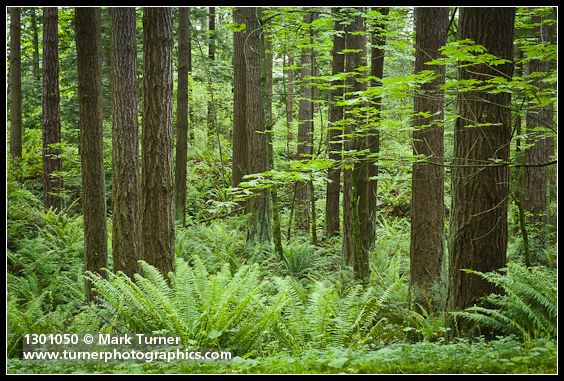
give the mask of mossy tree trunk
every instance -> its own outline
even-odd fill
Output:
[[[265,172],[268,168],[268,153],[263,96],[263,75],[261,55],[261,41],[263,29],[259,20],[261,13],[260,8],[252,7],[245,7],[241,11],[246,28],[246,42],[244,48],[246,67],[246,120],[249,136],[249,173],[253,174]],[[248,241],[256,243],[268,243],[272,237],[271,220],[272,208],[269,188],[256,190],[253,196],[248,201],[249,210]]]
[[[344,240],[345,259],[354,269],[355,275],[358,279],[365,280],[368,276],[369,266],[370,233],[371,227],[368,204],[369,196],[368,165],[364,151],[367,147],[365,116],[365,104],[357,95],[366,90],[365,71],[361,69],[366,66],[366,38],[364,20],[360,14],[352,14],[352,21],[346,26],[346,46],[347,50],[345,68],[347,74],[345,98],[352,104],[345,108],[345,117],[351,121],[346,127],[346,131],[348,143],[344,151],[355,151],[351,170],[345,170],[345,186],[351,188],[344,190],[344,203],[350,204],[350,211],[347,206],[344,224],[346,236]]]

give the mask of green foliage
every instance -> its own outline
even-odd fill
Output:
[[[185,260],[177,259],[175,273],[171,276],[170,283],[153,267],[141,261],[140,266],[144,276],[135,273],[133,281],[122,273],[114,274],[107,270],[104,277],[86,273],[107,312],[120,318],[120,327],[136,332],[159,332],[179,335],[187,347],[208,348],[229,348],[246,353],[260,344],[260,337],[276,319],[277,313],[282,306],[281,301],[270,306],[266,305],[264,297],[260,292],[264,284],[260,277],[259,266],[241,266],[237,272],[232,274],[227,265],[215,274],[209,274],[203,262],[195,256],[193,266],[189,266]]]
[[[82,219],[70,217],[64,213],[57,213],[49,210],[40,214],[43,226],[39,228],[35,237],[21,239],[16,250],[9,250],[7,254],[7,264],[11,270],[7,275],[7,283],[10,294],[24,301],[39,297],[46,292],[50,292],[52,301],[55,306],[69,303],[73,304],[80,303],[83,291],[79,283],[81,276],[84,247],[83,238]]]
[[[43,211],[42,207],[32,194],[9,181],[7,186],[11,193],[12,201],[8,210],[8,215],[20,224],[9,225],[7,237],[10,246],[7,252],[7,316],[8,352],[9,356],[18,356],[21,351],[21,339],[25,333],[68,332],[74,324],[81,325],[74,317],[83,316],[81,312],[83,302],[82,263],[84,249],[82,219],[69,216],[63,212],[57,213],[52,210]]]
[[[283,253],[282,262],[286,271],[292,276],[299,279],[307,275],[307,273],[311,270],[313,265],[312,260],[312,251],[316,248],[308,242],[298,243],[300,242],[283,247]]]
[[[275,335],[281,347],[286,348],[298,353],[307,348],[325,349],[336,346],[350,346],[361,345],[371,340],[378,340],[379,327],[385,320],[378,316],[393,293],[393,288],[398,285],[393,285],[383,293],[379,293],[372,287],[365,288],[360,285],[352,286],[341,296],[336,285],[325,281],[314,281],[310,290],[306,290],[299,282],[292,278],[275,278],[277,292],[289,300],[283,311],[283,317],[275,331]]]
[[[249,256],[245,241],[242,234],[243,228],[244,218],[238,219],[232,218],[229,224],[216,221],[208,224],[201,224],[197,223],[185,228],[178,226],[175,232],[175,255],[188,261],[195,255],[202,259],[206,263],[206,267],[211,271],[218,271],[225,263],[229,263],[232,271],[236,271],[238,267],[248,260]]]
[[[196,130],[195,133],[195,140],[188,151],[187,176],[187,180],[186,184],[187,190],[186,210],[189,220],[197,221],[215,215],[220,215],[226,210],[220,205],[227,205],[230,200],[225,197],[229,194],[225,190],[231,181],[231,170],[228,161],[227,153],[223,149],[223,156],[220,156],[216,149],[211,149],[212,145],[206,144],[205,131]],[[228,144],[223,136],[220,144],[224,146]]]
[[[139,374],[317,374],[557,374],[557,346],[555,342],[539,339],[526,345],[512,337],[508,337],[492,341],[459,339],[451,343],[394,344],[378,350],[355,349],[349,348],[309,349],[298,355],[285,351],[281,351],[259,358],[235,356],[230,362],[196,363],[192,362],[136,364],[113,363],[103,364],[92,363],[34,362],[16,359],[9,359],[7,370],[10,374],[29,373],[38,373]]]
[[[479,276],[503,290],[503,294],[492,294],[485,297],[484,301],[493,307],[475,306],[471,307],[461,312],[453,312],[454,315],[470,319],[482,327],[492,328],[506,334],[513,334],[520,335],[526,340],[538,338],[555,338],[557,333],[557,305],[556,272],[545,268],[538,267],[528,268],[516,263],[511,263],[500,272],[483,273],[475,271],[467,271]]]
[[[404,332],[408,333],[415,333],[417,341],[435,342],[447,336],[451,329],[447,327],[446,313],[434,313],[430,312],[424,307],[420,305],[417,305],[419,312],[412,310],[408,311],[407,325],[404,329]]]
[[[9,293],[7,297],[6,311],[7,323],[6,331],[7,335],[6,348],[8,357],[20,357],[22,350],[22,340],[25,334],[38,333],[79,333],[90,332],[95,328],[103,332],[101,320],[92,310],[85,308],[69,308],[70,305],[56,304],[56,294],[49,290],[45,290],[40,295],[32,295],[24,301]]]
[[[20,186],[18,182],[10,174],[7,179],[6,188],[6,198],[10,201],[6,203],[6,228],[7,248],[13,250],[18,246],[20,240],[33,235],[36,230],[37,225],[42,224],[41,213],[38,211],[42,204],[40,200],[30,191]],[[10,170],[8,173],[12,173]]]
[[[378,327],[386,320],[377,315],[393,294],[396,284],[379,294],[375,288],[355,285],[341,295],[335,284],[319,280],[312,283],[309,291],[292,277],[270,279],[275,285],[274,290],[268,290],[259,265],[242,265],[236,273],[231,273],[227,264],[219,271],[213,274],[209,273],[202,260],[194,256],[192,265],[181,259],[177,260],[175,273],[171,275],[170,285],[154,267],[140,261],[143,276],[136,274],[133,281],[121,273],[116,274],[106,271],[104,276],[87,273],[106,313],[117,318],[120,329],[136,332],[163,332],[181,336],[186,346],[213,348],[231,348],[242,354],[261,349],[273,349],[269,339],[273,339],[283,348],[298,352],[308,347],[323,348],[334,346],[360,345],[370,340],[377,340]]]
[[[395,216],[404,216],[409,213],[411,206],[411,177],[407,174],[405,169],[401,168],[401,172],[393,173],[386,171],[382,171],[377,177],[379,190],[378,191],[378,202],[384,214]]]
[[[7,302],[7,308],[6,312],[7,320],[7,353],[9,357],[13,357],[17,355],[21,352],[21,341],[23,336],[27,333],[31,333],[52,332],[54,327],[59,326],[60,314],[49,312],[44,312],[50,310],[53,304],[51,291],[45,291],[38,296],[32,296],[22,306],[16,297],[9,295]]]
[[[374,253],[372,257],[370,277],[370,283],[378,287],[380,284],[382,287],[394,283],[402,283],[407,286],[407,279],[409,272],[409,244],[410,226],[406,220],[396,217],[393,220],[381,214],[376,217]],[[407,287],[400,287],[395,299],[399,302],[403,302],[407,301]]]
[[[479,339],[474,341],[458,340],[452,343],[442,343],[394,344],[380,350],[370,351],[359,349],[334,347],[322,350],[312,348],[298,356],[283,352],[259,359],[236,358],[223,372],[238,373],[291,373],[388,374],[426,374],[463,373],[474,374],[497,373],[555,373],[557,350],[554,342],[539,339],[527,346],[510,337],[494,341],[488,342]]]

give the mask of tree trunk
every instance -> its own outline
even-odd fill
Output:
[[[328,180],[326,192],[326,234],[330,237],[339,235],[340,230],[340,208],[339,204],[341,184],[341,157],[343,129],[340,123],[343,118],[343,106],[337,106],[337,102],[341,101],[343,96],[343,80],[333,81],[334,88],[329,92],[328,113],[328,155],[330,159],[335,161],[334,165],[328,170]],[[336,33],[333,38],[332,59],[332,76],[344,73],[345,56],[342,52],[345,47],[345,39],[343,34]],[[344,26],[339,17],[339,13],[342,12],[339,8],[332,8],[332,13],[336,17],[334,30],[342,33]]]
[[[492,160],[508,161],[511,136],[511,113],[509,107],[512,96],[508,93],[491,94],[484,91],[468,91],[460,94],[458,101],[458,117],[455,124],[452,181],[453,188],[451,225],[449,230],[451,235],[449,272],[452,309],[462,309],[473,304],[481,297],[494,291],[494,287],[477,275],[465,273],[462,269],[471,269],[484,272],[500,269],[506,264],[507,234],[507,201],[509,193],[509,170],[507,166],[489,166]],[[488,53],[510,61],[493,67],[481,64],[459,68],[459,77],[463,80],[486,80],[496,76],[512,77],[512,67],[515,8],[461,8],[460,24],[462,40],[469,39],[486,48]]]
[[[97,273],[102,268],[107,268],[107,233],[103,149],[103,104],[102,97],[101,24],[99,8],[81,7],[75,9],[76,39],[77,50],[80,144],[82,171],[82,199],[84,211],[84,225],[86,270]],[[87,281],[86,288],[86,298],[90,299],[90,286]]]
[[[414,118],[413,149],[414,155],[423,155],[425,160],[439,165],[417,162],[413,164],[412,179],[411,228],[410,269],[410,284],[412,301],[426,308],[430,305],[435,309],[441,301],[440,297],[444,295],[441,283],[441,271],[443,260],[444,212],[444,171],[442,166],[444,158],[443,124],[444,114],[444,96],[440,88],[444,83],[445,65],[428,65],[427,62],[440,57],[439,49],[447,43],[447,31],[449,19],[449,9],[445,7],[427,8],[415,7],[416,48],[415,57],[415,74],[425,70],[433,70],[439,77],[432,81],[421,85],[414,98]],[[430,113],[431,117],[423,117],[418,113]]]
[[[136,13],[134,8],[128,8],[110,7],[112,48],[111,60],[112,64],[111,78],[112,100],[112,250],[114,271],[123,271],[126,275],[131,276],[138,271],[137,262],[141,258],[140,211],[140,174],[138,124],[138,100],[136,32]]]
[[[265,130],[265,117],[262,86],[261,43],[262,28],[259,22],[260,8],[246,7],[241,10],[246,26],[246,39],[245,50],[247,87],[246,88],[246,116],[247,126],[251,128],[249,140],[250,145],[249,158],[249,173],[262,173],[268,169],[268,163],[267,144]],[[249,208],[250,218],[248,228],[248,242],[265,243],[271,241],[271,216],[270,193],[268,189],[257,190],[249,200]]]
[[[191,8],[187,7],[188,30],[189,35],[187,41],[187,50],[188,90],[188,108],[189,130],[189,138],[192,146],[194,142],[194,115],[192,89],[193,85],[192,84],[192,39],[191,35],[192,31],[191,16]]]
[[[233,18],[236,25],[233,34],[233,68],[234,72],[233,87],[233,141],[232,186],[237,187],[245,175],[249,174],[249,145],[248,141],[250,132],[247,130],[246,111],[246,89],[247,85],[246,76],[246,64],[244,51],[246,36],[246,29],[239,30],[240,26],[245,23],[245,16],[243,8],[235,8],[233,11]]]
[[[186,189],[187,167],[188,133],[189,125],[189,99],[188,95],[189,87],[189,51],[190,29],[189,8],[185,7],[179,7],[178,47],[178,77],[177,100],[176,141],[175,183],[175,220],[185,224]]]
[[[380,132],[379,127],[381,123],[382,101],[381,97],[376,97],[370,100],[371,112],[371,116],[370,122],[374,127],[368,131],[367,143],[371,156],[368,169],[369,182],[368,187],[368,218],[370,222],[370,236],[369,240],[371,249],[374,245],[375,239],[375,230],[377,207],[377,190],[378,182],[377,178],[379,171],[377,159],[380,151]],[[384,77],[384,62],[386,38],[384,33],[385,23],[381,22],[377,22],[375,26],[376,28],[372,35],[371,60],[370,77],[371,75],[370,86],[375,87],[382,85],[381,79]],[[389,13],[389,8],[376,8],[380,13],[382,17],[386,17]]]
[[[110,7],[103,7],[101,10],[101,30],[104,31],[101,48],[102,52],[102,61],[103,85],[102,89],[103,99],[103,113],[104,121],[111,120],[112,104],[110,84],[111,84],[111,38],[106,38],[106,33],[105,31],[110,29],[109,25],[111,24],[109,12]]]
[[[21,75],[21,7],[10,7],[10,68],[9,72],[10,94],[10,154],[12,159],[17,162],[21,159],[22,155],[22,98]]]
[[[548,228],[548,200],[547,195],[549,180],[548,173],[549,169],[543,165],[539,167],[525,167],[523,175],[523,199],[522,206],[531,216],[526,220],[531,233],[532,248],[537,251],[541,251],[546,248]],[[531,164],[542,163],[549,161],[553,153],[554,142],[552,137],[547,136],[547,126],[553,125],[553,105],[549,104],[543,107],[531,106],[527,112],[526,121],[526,128],[528,135],[527,143],[528,147],[525,151],[525,163]],[[534,16],[532,22],[536,25],[534,29],[534,35],[539,41],[539,45],[549,41],[549,26],[538,16]],[[528,76],[533,73],[549,75],[550,70],[550,62],[546,60],[531,59],[526,68]],[[539,77],[532,79],[534,85],[538,88],[538,92],[546,91],[548,87],[542,80],[545,76]]]
[[[343,223],[342,242],[344,263],[354,269],[356,265],[356,248],[354,236],[353,196],[352,169],[354,165],[354,159],[349,155],[342,157],[343,168],[342,172],[343,180],[343,195],[342,199],[343,207]],[[343,138],[343,152],[350,152],[353,148],[352,140],[349,135],[353,132],[350,122],[343,126],[344,133]],[[347,20],[345,40],[345,48],[350,50],[350,25],[351,21]],[[347,51],[345,58],[345,72],[349,72],[351,68],[350,51]],[[350,91],[349,87],[350,83],[349,74],[347,74],[347,78],[345,82],[346,92]],[[345,116],[345,109],[343,109],[343,116]]]
[[[288,72],[287,87],[286,107],[287,131],[286,141],[287,147],[287,154],[290,155],[290,141],[293,140],[293,135],[291,132],[292,126],[294,119],[294,85],[295,71],[293,68],[295,61],[292,53],[288,53],[288,67],[287,74]]]
[[[274,170],[274,149],[273,145],[274,135],[273,129],[274,121],[272,106],[273,96],[273,73],[274,55],[272,51],[272,36],[267,24],[265,28],[264,39],[264,51],[266,88],[265,89],[265,106],[268,130],[267,135],[268,159],[268,170]],[[282,259],[283,255],[282,240],[279,208],[278,195],[278,185],[273,184],[270,189],[272,205],[272,232],[275,250],[279,259]]]
[[[41,73],[39,55],[39,30],[37,22],[36,9],[34,8],[30,8],[31,25],[32,33],[32,40],[33,50],[32,54],[33,70],[33,74],[36,79],[39,80],[41,79]]]
[[[297,152],[296,159],[305,163],[311,159],[313,143],[312,94],[311,79],[307,78],[312,76],[311,37],[311,32],[310,30],[309,42],[302,51],[301,56],[301,64],[300,75],[301,79],[299,109],[299,116],[297,146]],[[310,232],[310,184],[304,181],[298,183],[296,188],[295,213],[296,225],[297,229],[306,232]],[[304,16],[304,24],[311,24],[313,17],[311,12]]]
[[[348,236],[344,241],[347,247],[345,251],[348,256],[347,261],[353,268],[357,279],[366,279],[369,270],[370,226],[368,211],[368,168],[365,155],[362,151],[367,148],[366,128],[364,120],[364,102],[357,102],[345,109],[345,117],[353,121],[346,126],[347,139],[350,143],[350,148],[345,147],[345,151],[352,150],[356,151],[353,168],[350,175],[350,201],[345,198],[344,202],[351,202],[351,209],[347,218],[353,218],[346,223],[352,223],[352,236]],[[345,98],[351,100],[358,96],[358,92],[366,91],[365,72],[356,70],[366,65],[366,39],[363,19],[360,15],[355,15],[352,22],[346,28],[346,46],[347,52],[345,69],[347,73]],[[351,235],[351,226],[345,226],[346,232]],[[349,184],[349,178],[345,184]]]
[[[210,68],[210,72],[213,77],[213,71],[212,69],[214,64],[215,58],[215,7],[209,7],[208,26],[209,35],[208,54],[208,64]],[[211,100],[212,95],[208,94],[209,98],[207,108],[208,144],[212,147],[216,127],[214,122],[214,118],[215,108],[216,107]]]
[[[43,55],[43,86],[42,119],[43,161],[43,195],[45,209],[52,208],[59,211],[62,207],[63,178],[57,173],[62,171],[62,159],[58,156],[62,153],[59,145],[61,140],[60,104],[58,50],[58,8],[44,8]]]
[[[143,9],[143,117],[142,140],[142,176],[141,180],[142,198],[142,251],[144,260],[158,269],[165,276],[174,269],[174,209],[173,202],[174,196],[173,157],[173,15],[173,8],[158,8],[148,7]]]

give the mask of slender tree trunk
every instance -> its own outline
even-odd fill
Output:
[[[287,157],[290,157],[290,143],[293,139],[292,128],[294,117],[294,68],[293,70],[294,62],[294,58],[291,52],[287,53],[288,58],[287,67],[287,74],[288,72],[287,82],[285,82],[286,96],[286,149],[285,153]],[[293,224],[294,210],[295,205],[297,182],[292,187],[291,194],[292,194],[290,206],[289,219],[287,226],[287,240],[290,241]]]
[[[210,72],[213,76],[213,67],[215,59],[215,7],[209,7],[208,26],[209,35],[208,54],[208,59],[210,68]],[[211,99],[212,95],[210,93],[207,108],[208,143],[211,147],[213,144],[215,131],[213,130],[218,126],[214,126],[214,119],[215,107],[218,107],[212,103]]]
[[[174,218],[173,135],[173,8],[143,8],[143,113],[142,144],[142,177],[141,181],[142,197],[142,251],[144,260],[158,269],[165,276],[174,269]]]
[[[63,178],[57,173],[62,171],[62,159],[58,156],[62,153],[59,145],[61,140],[59,76],[58,51],[58,8],[44,8],[43,55],[43,89],[42,112],[43,166],[43,195],[44,205],[46,209],[52,208],[59,211],[62,207]]]
[[[78,70],[79,124],[80,130],[80,146],[82,170],[82,199],[84,211],[84,223],[86,270],[96,273],[102,268],[107,268],[107,231],[103,152],[103,122],[102,79],[101,29],[100,8],[80,7],[75,9],[76,38]],[[90,299],[90,286],[87,281],[86,288],[86,298]]]
[[[549,189],[547,193],[547,203],[548,207],[547,216],[548,233],[554,233],[554,237],[557,237],[558,227],[558,218],[557,213],[550,213],[550,205],[553,200],[557,202],[558,197],[557,192],[558,192],[557,181],[557,166],[551,166],[547,171],[548,183]],[[548,25],[548,43],[553,46],[557,46],[557,22]],[[556,144],[555,137],[549,136],[551,137],[547,137],[547,148],[549,156],[556,158]],[[552,70],[557,70],[557,61],[550,64]],[[556,88],[557,84],[552,83],[550,87],[554,90]],[[553,114],[550,118],[554,117],[554,104],[551,113]],[[554,126],[554,120],[551,120],[549,125]]]
[[[249,145],[248,141],[250,132],[247,130],[246,111],[246,93],[247,89],[246,72],[246,64],[244,51],[246,38],[246,29],[240,30],[239,27],[245,23],[245,16],[243,8],[235,8],[233,11],[233,18],[236,25],[233,34],[233,68],[234,72],[233,89],[233,145],[232,186],[237,187],[245,175],[249,174]]]
[[[273,146],[274,134],[273,130],[274,120],[272,107],[273,97],[273,73],[274,55],[272,51],[272,37],[267,23],[265,27],[264,39],[265,81],[266,79],[265,93],[265,105],[267,125],[268,129],[267,136],[268,158],[268,170],[274,170],[274,150]],[[270,189],[272,204],[272,232],[275,250],[279,259],[282,259],[283,255],[281,228],[278,197],[278,187],[275,183]]]
[[[290,155],[290,147],[289,149],[290,142],[293,138],[291,131],[292,126],[294,119],[294,84],[295,72],[293,68],[295,61],[292,53],[289,53],[288,58],[288,66],[287,93],[286,106],[287,128],[287,134],[286,138],[287,144],[287,154]]]
[[[444,295],[441,279],[441,272],[443,260],[444,212],[444,173],[443,166],[419,162],[413,163],[412,178],[411,228],[410,270],[410,288],[413,303],[426,307],[437,308],[442,301],[440,297]],[[436,79],[421,86],[414,98],[414,116],[413,151],[415,155],[423,155],[425,161],[442,164],[444,159],[443,123],[444,115],[444,96],[439,87],[444,84],[445,67],[441,65],[430,65],[426,63],[440,57],[439,49],[447,43],[447,30],[449,19],[449,9],[445,7],[415,7],[416,48],[415,59],[415,74],[425,70],[432,70],[438,75]],[[423,117],[421,113],[429,113],[431,117]]]
[[[192,35],[191,12],[191,8],[187,6],[186,13],[187,13],[186,17],[188,20],[188,25],[187,52],[187,60],[188,82],[188,108],[189,130],[189,136],[190,144],[193,145],[194,141],[194,115],[192,89],[193,85],[192,84]]]
[[[103,38],[101,47],[102,53],[102,61],[103,85],[102,89],[103,99],[103,115],[105,121],[111,120],[112,102],[110,93],[111,75],[111,39]],[[109,12],[110,7],[103,7],[101,10],[101,28],[103,31],[108,30],[111,22]]]
[[[138,125],[138,102],[136,20],[136,13],[134,8],[110,7],[112,48],[111,60],[112,64],[111,78],[112,100],[112,249],[114,272],[123,271],[126,275],[131,276],[138,271],[137,261],[141,259],[140,210],[140,171]]]
[[[342,169],[343,185],[342,191],[343,193],[342,201],[343,205],[343,229],[342,236],[343,258],[345,265],[356,269],[356,246],[354,236],[353,196],[352,168],[354,165],[354,161],[351,155],[342,155],[343,171]],[[345,49],[347,49],[345,56],[345,71],[347,74],[347,78],[345,82],[345,91],[344,96],[349,91],[350,81],[348,72],[351,70],[351,58],[350,60],[351,50],[350,41],[351,21],[347,20],[345,39]],[[350,137],[352,132],[352,127],[350,123],[343,125],[343,153],[352,151],[353,147],[353,141]],[[350,111],[343,109],[343,117]]]
[[[209,35],[208,56],[211,65],[215,60],[215,39],[216,39],[215,35],[216,23],[215,16],[216,12],[215,7],[209,7],[208,26]]]
[[[377,178],[379,171],[377,159],[380,151],[380,132],[379,127],[381,123],[382,103],[381,97],[376,97],[370,100],[371,112],[370,122],[374,127],[369,129],[367,140],[368,148],[372,157],[369,162],[368,173],[369,178],[368,203],[368,218],[370,222],[370,248],[374,247],[375,237],[375,231],[377,207],[377,190],[378,182]],[[377,22],[375,26],[376,28],[372,35],[371,60],[370,77],[371,75],[370,86],[375,87],[383,85],[381,81],[384,76],[384,63],[386,38],[385,35],[385,22]],[[383,18],[389,14],[389,8],[377,8]]]
[[[546,245],[548,229],[548,201],[547,193],[549,186],[548,168],[544,166],[538,167],[525,167],[523,175],[523,200],[522,205],[529,215],[527,222],[531,233],[532,248],[539,251],[543,250]],[[525,162],[533,164],[547,162],[552,158],[554,143],[553,138],[547,136],[547,126],[553,125],[553,104],[542,107],[531,106],[527,112],[526,121],[526,128],[528,136],[527,143],[528,147],[525,151]],[[546,60],[533,59],[528,62],[526,69],[528,76],[534,73],[547,75],[550,71],[550,63]],[[536,15],[532,21],[536,26],[534,30],[534,36],[539,39],[539,44],[547,43],[549,39],[549,28],[547,23],[542,24],[543,19]],[[543,77],[536,76],[532,81],[537,88],[538,93],[548,90],[548,85],[542,81]]]
[[[343,119],[343,106],[337,106],[337,102],[341,101],[343,96],[343,80],[333,82],[334,88],[329,92],[328,113],[328,152],[329,159],[334,160],[335,164],[328,170],[328,180],[326,192],[326,234],[330,237],[339,235],[340,230],[340,208],[339,204],[341,184],[341,168],[340,164],[341,157],[343,129],[340,123]],[[345,56],[343,52],[345,45],[345,39],[342,33],[344,26],[339,18],[340,8],[332,8],[332,13],[336,17],[334,30],[341,33],[335,34],[333,38],[332,59],[332,76],[344,73]]]
[[[495,290],[492,285],[476,275],[465,273],[463,269],[471,269],[483,272],[494,271],[506,265],[507,233],[507,201],[509,193],[509,170],[507,166],[489,166],[493,159],[508,162],[511,133],[511,113],[509,107],[512,96],[508,93],[491,94],[483,91],[468,91],[460,94],[458,101],[458,116],[455,126],[452,179],[453,194],[450,225],[450,259],[449,266],[452,309],[462,309]],[[460,24],[462,40],[469,39],[485,47],[490,54],[510,61],[493,67],[481,64],[459,68],[459,77],[463,80],[486,80],[496,76],[512,77],[512,67],[515,8],[461,8]]]
[[[250,136],[249,169],[249,173],[262,173],[268,169],[268,156],[265,129],[265,115],[263,101],[262,81],[261,44],[262,27],[259,21],[261,9],[253,7],[246,7],[241,10],[246,26],[246,42],[244,51],[246,63],[246,77],[247,81],[246,94],[246,116],[247,126],[253,128],[249,132]],[[250,220],[248,226],[248,242],[265,243],[271,241],[271,215],[270,192],[267,188],[255,192],[254,196],[250,198],[249,203]]]
[[[40,57],[41,53],[39,45],[39,29],[42,28],[42,10],[38,8],[28,8],[31,25],[32,67],[32,71],[34,79],[34,86],[42,86],[42,66]],[[40,107],[42,101],[42,97],[39,99],[31,99],[25,102],[33,108]],[[37,120],[32,123],[37,126],[37,122],[41,123],[42,122]],[[37,13],[37,12],[39,12],[39,18]],[[26,114],[26,111],[22,112]]]
[[[367,279],[369,268],[370,231],[369,208],[368,204],[369,198],[368,163],[365,153],[360,153],[368,147],[368,143],[366,135],[365,112],[362,108],[366,106],[363,102],[352,107],[349,117],[354,119],[353,133],[358,135],[353,137],[353,149],[358,151],[352,173],[352,183],[353,187],[352,200],[355,247],[355,273],[358,279]],[[366,39],[364,22],[361,16],[355,16],[355,20],[351,27],[351,32],[347,39],[351,41],[349,47],[355,51],[350,56],[350,65],[346,71],[350,73],[355,72],[349,79],[353,98],[355,93],[366,91],[365,72],[356,70],[366,65]]]
[[[522,240],[523,240],[523,254],[525,265],[529,268],[531,265],[529,243],[526,222],[525,211],[522,205],[523,193],[522,185],[523,183],[523,175],[526,167],[522,167],[510,168],[510,176],[512,183],[519,185],[513,187],[513,193],[514,202],[518,209],[519,217],[519,228]],[[525,155],[521,154],[521,144],[522,124],[522,118],[520,113],[515,113],[512,118],[513,128],[513,133],[516,137],[515,148],[516,158],[519,158],[520,164],[525,164]],[[515,64],[514,69],[514,76],[518,78],[522,77],[524,64],[522,63],[523,57],[523,52],[517,44],[514,50],[515,55],[514,60]],[[519,104],[524,104],[524,100],[517,99],[513,101]]]
[[[41,79],[41,73],[39,55],[39,33],[36,12],[35,8],[30,8],[31,25],[32,33],[32,41],[33,49],[32,54],[33,70],[33,74],[36,79],[39,80]]]
[[[296,159],[300,160],[304,163],[311,159],[313,143],[312,94],[311,79],[307,78],[312,76],[311,37],[310,31],[309,43],[303,50],[301,56],[301,64],[300,75],[301,79],[299,109],[299,120],[298,129],[297,152]],[[305,232],[309,232],[311,223],[310,216],[310,184],[306,181],[298,183],[296,191],[295,220],[297,229]],[[312,13],[308,13],[304,18],[304,23],[311,24],[313,18]]]
[[[185,7],[179,7],[178,51],[178,77],[177,100],[176,141],[175,183],[175,220],[185,224],[186,190],[187,166],[188,133],[189,125],[189,99],[188,95],[189,87],[189,59],[188,42],[190,38],[190,29],[189,8]]]
[[[352,202],[352,164],[350,158],[344,158],[343,161],[344,167],[342,171],[343,183],[342,191],[343,227],[342,236],[343,258],[345,265],[355,268],[355,255],[354,226]],[[343,143],[343,147],[344,151],[351,151],[351,143],[349,139],[346,139]],[[346,133],[350,128],[346,128]]]
[[[317,236],[317,222],[316,199],[314,180],[314,174],[310,171],[308,184],[310,199],[310,225],[311,241],[313,245],[317,245],[318,241]],[[311,122],[310,143],[311,159],[315,157],[314,143],[315,129],[315,112],[317,101],[315,100],[319,99],[319,89],[315,83],[315,79],[311,80],[312,87],[311,91],[312,95],[310,117]],[[310,27],[309,31],[310,39],[310,50],[311,72],[313,77],[319,77],[319,70],[316,63],[315,47],[315,38],[316,34],[313,28]],[[311,16],[311,23],[318,19],[318,13],[312,11]],[[318,109],[321,113],[321,105],[319,104]],[[322,139],[323,134],[321,131],[320,135]],[[319,144],[321,147],[321,138]],[[319,154],[320,148],[317,153]]]
[[[368,168],[365,155],[362,151],[367,148],[366,128],[364,118],[363,103],[358,103],[345,108],[345,117],[350,118],[353,122],[348,124],[346,128],[350,141],[350,146],[355,152],[354,165],[350,175],[351,192],[350,197],[351,207],[348,224],[352,223],[352,237],[346,237],[344,243],[347,247],[344,251],[350,256],[346,259],[353,268],[358,279],[366,279],[369,270],[370,226],[368,211]],[[345,69],[347,73],[346,88],[347,93],[344,97],[351,99],[358,97],[358,93],[366,90],[365,73],[356,69],[366,66],[366,41],[364,23],[361,16],[355,15],[352,22],[346,28],[346,46],[347,52]],[[346,232],[351,233],[351,226],[345,226]],[[345,198],[343,202],[350,202]],[[349,185],[346,179],[345,186]]]
[[[10,68],[9,72],[10,96],[10,154],[12,159],[17,162],[21,159],[22,155],[22,98],[21,75],[21,7],[10,7]]]

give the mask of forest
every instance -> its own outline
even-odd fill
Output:
[[[109,7],[6,7],[6,209],[6,373],[13,374],[553,374],[557,371],[557,7]]]

